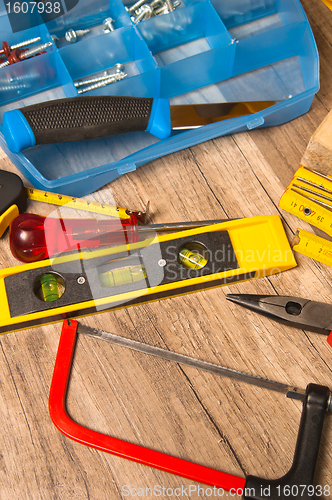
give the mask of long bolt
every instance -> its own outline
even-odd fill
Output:
[[[14,45],[10,46],[10,50],[15,50],[15,49],[27,46],[37,42],[41,40],[41,37],[37,37],[19,43]],[[6,52],[2,49],[0,49],[0,54],[4,54]]]
[[[105,75],[101,76],[87,80],[82,81],[74,82],[75,87],[77,88],[82,86],[87,85],[93,84],[97,82],[109,79],[114,76],[114,73],[111,74],[105,71]],[[124,65],[120,64],[117,64],[114,66],[115,70],[115,74],[122,73],[124,70]]]
[[[90,32],[90,29],[82,30],[77,30],[69,29],[65,34],[65,38],[68,42],[73,43],[75,43],[76,42],[78,37],[82,36]]]
[[[128,75],[123,72],[119,73],[114,75],[110,78],[109,79],[100,81],[93,85],[87,87],[83,89],[78,90],[78,94],[82,94],[108,85],[114,82],[120,81]]]

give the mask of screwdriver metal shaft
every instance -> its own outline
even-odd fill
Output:
[[[228,222],[235,219],[220,219],[218,220],[196,221],[170,223],[152,224],[142,227],[138,227],[138,232],[147,232],[153,230],[158,232],[167,231],[172,231],[190,229],[202,227],[204,226],[217,224],[221,223]]]

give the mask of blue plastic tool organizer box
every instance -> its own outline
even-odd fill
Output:
[[[127,78],[83,95],[121,95],[170,98],[171,104],[263,100],[279,101],[274,105],[251,116],[236,118],[175,134],[166,140],[159,140],[146,132],[140,132],[89,141],[37,146],[15,155],[8,150],[2,133],[0,133],[0,145],[23,174],[36,188],[76,196],[82,196],[92,192],[120,176],[153,159],[218,136],[259,127],[279,125],[307,112],[319,87],[318,53],[310,26],[299,0],[182,0],[174,12],[158,16],[135,24],[125,7],[133,4],[126,0],[126,5],[120,0],[80,0],[76,6],[64,15],[50,22],[13,34],[5,9],[0,12],[1,38],[11,45],[40,35],[41,43],[52,42],[54,36],[59,38],[44,54],[0,69],[1,123],[4,111],[48,100],[79,95],[73,81],[96,76],[118,63],[124,64]],[[67,43],[63,35],[68,29],[87,29],[91,30],[74,44]],[[109,17],[115,19],[114,30],[104,34],[102,22]]]

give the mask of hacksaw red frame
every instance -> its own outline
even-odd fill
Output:
[[[195,463],[119,439],[87,428],[72,420],[66,409],[66,398],[72,363],[76,343],[78,322],[73,320],[69,322],[64,319],[51,385],[49,399],[49,412],[54,425],[66,436],[80,443],[115,455],[205,484],[226,490],[244,490],[246,480],[244,478],[226,473]]]

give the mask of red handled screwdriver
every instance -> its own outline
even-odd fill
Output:
[[[139,227],[137,217],[132,214],[126,219],[119,218],[102,220],[94,219],[61,219],[44,217],[36,214],[23,213],[14,219],[10,226],[10,248],[14,257],[23,262],[29,263],[45,259],[54,255],[68,251],[87,248],[95,248],[101,245],[118,245],[139,242],[139,232],[160,231],[173,231],[204,226],[228,221],[228,219],[161,224],[157,224]]]
[[[10,225],[10,248],[14,257],[23,262],[29,263],[45,259],[53,255],[72,250],[96,247],[113,244],[118,245],[137,242],[139,238],[138,231],[138,222],[136,216],[131,214],[129,219],[108,219],[104,220],[92,219],[61,219],[45,217],[35,214],[24,213],[15,218]]]

